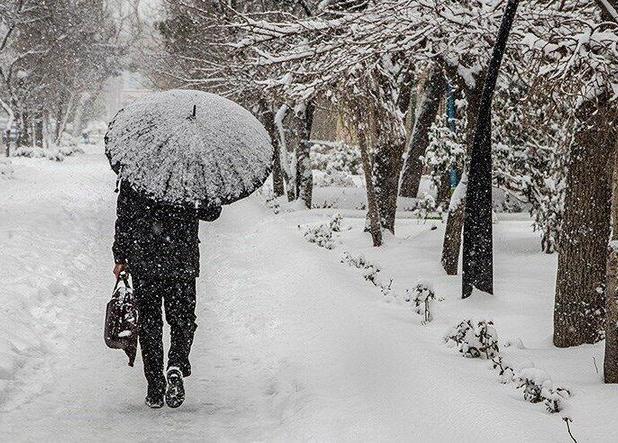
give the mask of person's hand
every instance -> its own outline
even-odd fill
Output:
[[[120,273],[124,272],[126,269],[126,264],[120,263],[116,263],[113,269],[113,272],[117,280],[119,277]]]

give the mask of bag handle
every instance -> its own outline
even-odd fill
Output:
[[[123,271],[121,272],[120,272],[118,276],[112,292],[115,292],[118,287],[119,283],[122,281],[124,284],[126,288],[131,288],[131,286],[129,282],[129,275],[127,272]]]

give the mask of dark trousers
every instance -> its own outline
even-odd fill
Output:
[[[165,309],[165,316],[171,330],[171,342],[168,357],[168,367],[175,366],[181,369],[184,377],[190,375],[191,371],[189,360],[189,355],[195,331],[197,327],[195,314],[196,294],[195,279],[178,280],[164,279],[146,279],[136,278],[134,282],[134,288],[139,310],[140,326],[139,338],[145,375],[148,382],[149,392],[164,389],[165,385],[164,368],[162,304],[162,299]]]

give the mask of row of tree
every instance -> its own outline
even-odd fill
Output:
[[[72,123],[74,136],[80,134],[84,121],[83,117],[93,105],[102,90],[105,80],[122,71],[131,38],[117,3],[110,0],[4,0],[0,6],[0,105],[9,117],[7,128],[17,132],[17,146],[44,146],[58,143],[68,123]]]
[[[554,319],[554,343],[561,347],[596,342],[607,335],[606,381],[618,382],[617,294],[618,248],[611,249],[608,281],[608,243],[611,220],[612,179],[616,153],[618,61],[618,9],[617,0],[522,1],[513,22],[510,42],[496,86],[494,112],[478,121],[487,69],[506,4],[502,1],[462,0],[455,2],[403,0],[348,0],[275,2],[240,0],[231,3],[215,0],[165,0],[166,17],[159,24],[162,46],[151,52],[150,75],[159,84],[214,90],[237,99],[260,114],[276,145],[274,192],[311,203],[310,137],[314,110],[325,105],[336,109],[362,153],[368,204],[368,225],[375,245],[379,247],[383,228],[394,232],[398,195],[416,196],[423,167],[435,168],[436,182],[448,187],[448,174],[464,175],[450,201],[442,257],[446,273],[457,274],[463,226],[479,215],[479,195],[491,191],[484,173],[479,187],[479,169],[492,171],[493,183],[528,199],[544,252],[559,252]],[[435,118],[447,89],[458,114],[456,122]],[[491,255],[491,227],[485,227],[470,237],[470,249],[484,242]],[[475,132],[481,137],[477,143],[493,142],[493,150],[481,149],[481,158],[473,154]],[[441,132],[443,141],[430,145],[430,132],[439,130],[440,123],[450,131]],[[466,199],[466,183],[475,192]],[[412,114],[413,126],[408,128],[405,120]],[[473,280],[472,286],[492,289]]]

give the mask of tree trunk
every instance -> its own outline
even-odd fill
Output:
[[[33,142],[33,146],[42,148],[44,144],[44,137],[43,118],[44,118],[42,113],[37,113],[34,120]]]
[[[78,103],[75,109],[72,121],[72,137],[77,144],[81,139],[83,127],[84,115],[87,105],[90,101],[91,95],[87,92],[83,92],[80,96]],[[59,135],[55,136],[58,137]]]
[[[461,233],[464,215],[464,200],[466,197],[467,177],[465,172],[460,181],[451,198],[451,202],[448,209],[448,213],[443,245],[441,262],[444,269],[448,275],[456,275],[458,271],[458,267],[459,253],[461,245]]]
[[[448,204],[451,194],[451,180],[450,171],[446,170],[440,178],[440,182],[437,191],[436,205],[444,207]]]
[[[288,155],[285,130],[283,122],[289,110],[288,105],[284,104],[277,110],[275,117],[275,125],[277,130],[281,170],[287,192],[288,201],[292,201],[295,200],[295,185],[293,182],[293,176],[291,172],[291,164]]]
[[[470,158],[470,164],[467,191],[468,198],[465,199],[462,274],[462,299],[470,296],[474,288],[493,295],[493,237],[492,214],[492,158],[491,135],[491,105],[501,63],[517,8],[519,0],[509,0],[506,8],[492,53],[483,87],[483,91],[476,124],[475,135]]]
[[[605,334],[604,379],[605,383],[618,383],[618,145],[614,145],[614,161],[612,199],[612,235],[608,251],[607,272],[606,276],[607,282],[607,303],[606,301],[607,314]]]
[[[463,195],[457,195],[457,189],[453,197],[457,198],[462,204],[458,205],[450,205],[447,216],[447,220],[441,260],[443,267],[448,275],[457,275],[458,269],[458,263],[461,246],[461,237],[464,220],[464,206],[463,202],[465,198],[467,182],[466,178],[466,183],[461,184],[462,188],[460,190]],[[462,88],[467,100],[466,117],[467,121],[466,128],[466,154],[470,153],[474,138],[474,131],[476,124],[477,113],[480,97],[482,82],[477,80],[475,87],[471,88],[466,87]],[[480,73],[478,78],[483,78],[484,73]]]
[[[373,170],[374,170],[375,186],[382,227],[390,231],[394,234],[395,230],[395,222],[397,202],[399,178],[402,164],[402,157],[405,141],[403,137],[393,137],[394,134],[382,134],[376,138],[378,139],[375,151]]]
[[[369,230],[371,234],[374,248],[382,245],[382,235],[379,208],[378,209],[377,198],[374,186],[372,174],[372,167],[367,142],[366,134],[363,128],[359,128],[357,131],[357,137],[363,166],[363,170],[365,179],[368,208],[367,218]]]
[[[607,244],[610,232],[612,149],[614,142],[608,129],[609,105],[603,106],[588,105],[580,112],[589,116],[575,134],[567,176],[564,217],[560,242],[554,311],[554,329],[553,342],[558,347],[576,346],[585,343],[595,343],[603,338],[603,322],[605,318],[605,289],[607,261]]]
[[[32,135],[30,115],[28,112],[23,112],[21,118],[22,123],[21,128],[19,140],[17,147],[24,146],[32,146]]]
[[[411,136],[406,148],[407,154],[406,160],[403,168],[399,195],[406,197],[415,197],[417,196],[423,168],[423,163],[420,158],[424,155],[429,143],[429,131],[431,126],[434,121],[438,111],[441,98],[444,93],[446,85],[446,81],[443,74],[442,69],[438,64],[434,64],[431,69],[429,76],[423,86],[423,90],[417,103],[416,110],[416,116]]]
[[[273,156],[273,165],[272,169],[273,185],[273,192],[276,197],[284,195],[284,182],[281,165],[279,141],[279,135],[275,123],[275,114],[273,111],[271,106],[265,103],[261,103],[262,111],[261,115],[265,128],[270,135],[272,144],[274,149]]]
[[[300,140],[297,147],[296,156],[296,185],[297,191],[296,195],[304,201],[306,208],[310,209],[312,202],[313,177],[310,158],[311,142],[311,131],[312,127],[314,110],[315,108],[312,102],[308,102],[305,107],[302,118],[302,123],[300,133]]]

